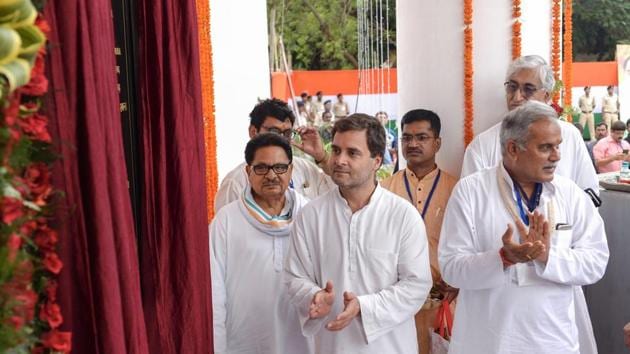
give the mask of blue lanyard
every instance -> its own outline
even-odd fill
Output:
[[[441,174],[441,170],[438,169],[437,175],[434,181],[426,201],[423,207],[423,209],[421,215],[424,221],[425,216],[434,193],[440,178]],[[403,175],[404,175],[404,179],[406,190],[410,201],[413,205],[413,195],[412,195],[408,179],[405,171]]]
[[[530,212],[533,212],[539,203],[540,197],[542,193],[542,183],[536,183],[534,192],[530,200],[526,200],[527,202],[527,207]],[[517,182],[513,180],[514,187],[514,191],[516,195],[517,199],[516,203],[519,209],[520,216],[525,225],[529,226],[529,220],[527,214],[526,214],[522,205],[522,197],[520,192],[520,188],[516,187],[518,186]]]
[[[294,183],[292,178],[289,183],[289,187],[292,189],[294,189]]]

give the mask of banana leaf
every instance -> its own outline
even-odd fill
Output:
[[[38,27],[32,25],[28,25],[14,29],[19,35],[22,41],[22,45],[19,53],[19,57],[28,61],[32,66],[39,50],[46,40],[45,36]]]
[[[12,61],[6,64],[0,65],[0,75],[2,75],[7,79],[9,86],[9,91],[13,91],[18,87],[22,86],[28,83],[30,79],[31,67],[28,61],[20,58],[17,58]]]
[[[17,32],[10,28],[0,26],[0,65],[7,63],[15,59],[18,55],[20,51],[20,47],[22,46],[22,41],[20,36]]]
[[[30,1],[31,0],[26,0],[24,4],[21,6],[15,19],[11,24],[12,27],[16,28],[28,25],[33,25],[37,17],[37,11]]]
[[[19,18],[21,17],[21,12],[28,11],[28,5],[30,5],[30,0],[0,0],[0,24],[6,24],[15,22]]]

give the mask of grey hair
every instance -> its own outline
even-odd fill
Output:
[[[548,93],[552,92],[555,85],[555,81],[552,69],[542,57],[538,55],[529,55],[525,56],[521,56],[513,61],[508,68],[506,76],[506,82],[516,73],[525,69],[538,69],[538,76],[544,88]]]
[[[506,152],[508,141],[514,141],[521,150],[525,150],[527,142],[529,138],[529,126],[540,120],[548,120],[560,127],[557,119],[558,117],[556,112],[550,105],[536,101],[527,101],[522,105],[507,113],[503,120],[501,125],[500,136],[501,151],[504,156]]]

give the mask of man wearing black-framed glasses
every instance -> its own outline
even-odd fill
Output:
[[[248,129],[249,137],[252,138],[262,133],[274,133],[282,136],[291,143],[294,136],[300,136],[301,144],[292,144],[310,156],[324,168],[327,157],[316,129],[311,127],[299,128],[294,130],[295,116],[290,107],[283,101],[276,99],[266,99],[258,103],[250,114],[250,125]],[[314,198],[328,191],[334,185],[329,177],[315,164],[304,158],[295,157],[293,161],[293,172],[289,187],[310,199]],[[246,163],[242,163],[227,174],[223,179],[215,197],[215,212],[232,201],[237,200],[247,185]]]
[[[212,277],[214,352],[219,353],[242,352],[273,353],[312,353],[312,339],[304,337],[299,331],[299,323],[297,311],[290,303],[283,281],[282,269],[288,248],[290,229],[294,218],[306,203],[306,199],[294,190],[289,188],[292,172],[292,151],[288,140],[277,134],[261,133],[250,140],[245,150],[246,169],[249,185],[238,199],[219,210],[211,225],[210,253]]]

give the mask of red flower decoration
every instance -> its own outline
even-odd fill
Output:
[[[22,242],[22,241],[21,237],[15,234],[11,234],[8,238],[7,242],[8,254],[8,260],[12,262],[14,261],[21,246]]]
[[[42,334],[42,343],[44,347],[49,348],[56,351],[64,353],[69,353],[71,350],[71,332],[62,332],[55,330]]]
[[[20,88],[22,94],[30,96],[42,96],[47,92],[48,88],[48,81],[45,75],[45,61],[44,56],[42,52],[37,55],[31,74],[31,78],[29,82],[25,85]]]
[[[25,173],[24,180],[30,190],[33,200],[36,204],[41,206],[45,205],[47,198],[52,191],[52,187],[51,183],[49,170],[47,165],[43,163],[37,163],[31,165],[26,168]]]
[[[17,119],[19,113],[20,101],[20,95],[14,92],[14,96],[10,99],[8,107],[3,111],[5,123],[9,126],[13,126]]]
[[[20,226],[20,233],[25,236],[30,236],[38,227],[38,223],[34,220],[29,220],[25,222]]]
[[[558,115],[562,115],[563,113],[563,108],[559,106],[559,105],[554,102],[553,101],[550,105],[557,113]]]
[[[1,211],[2,209],[2,220],[5,224],[10,225],[14,221],[24,215],[23,205],[21,200],[15,198],[5,197],[2,200]]]
[[[55,280],[50,280],[46,286],[45,290],[46,294],[47,297],[49,301],[54,302],[56,301],[56,296],[57,292],[58,284]]]
[[[9,318],[9,323],[17,330],[21,329],[24,323],[24,318],[17,316],[14,315]]]
[[[47,128],[48,118],[36,112],[35,114],[27,116],[17,121],[18,124],[26,134],[36,140],[39,140],[45,142],[51,142],[52,140]]]
[[[54,230],[50,228],[46,225],[41,225],[36,231],[34,237],[34,242],[40,249],[44,251],[51,252],[55,250],[55,247],[58,242],[58,233]]]
[[[54,274],[59,274],[63,266],[63,264],[55,253],[50,252],[46,252],[43,260],[42,263],[45,269],[49,271]]]
[[[59,327],[63,321],[59,305],[49,302],[41,306],[40,310],[39,315],[40,320],[47,322],[49,326],[53,329],[55,329]]]
[[[51,29],[48,23],[42,15],[38,16],[35,22],[35,24],[48,38],[51,31]],[[45,45],[41,47],[45,50]]]
[[[14,295],[13,299],[18,303],[13,310],[15,315],[23,318],[25,322],[30,322],[34,317],[35,311],[35,307],[37,300],[38,294],[31,290],[23,290],[18,295]]]

